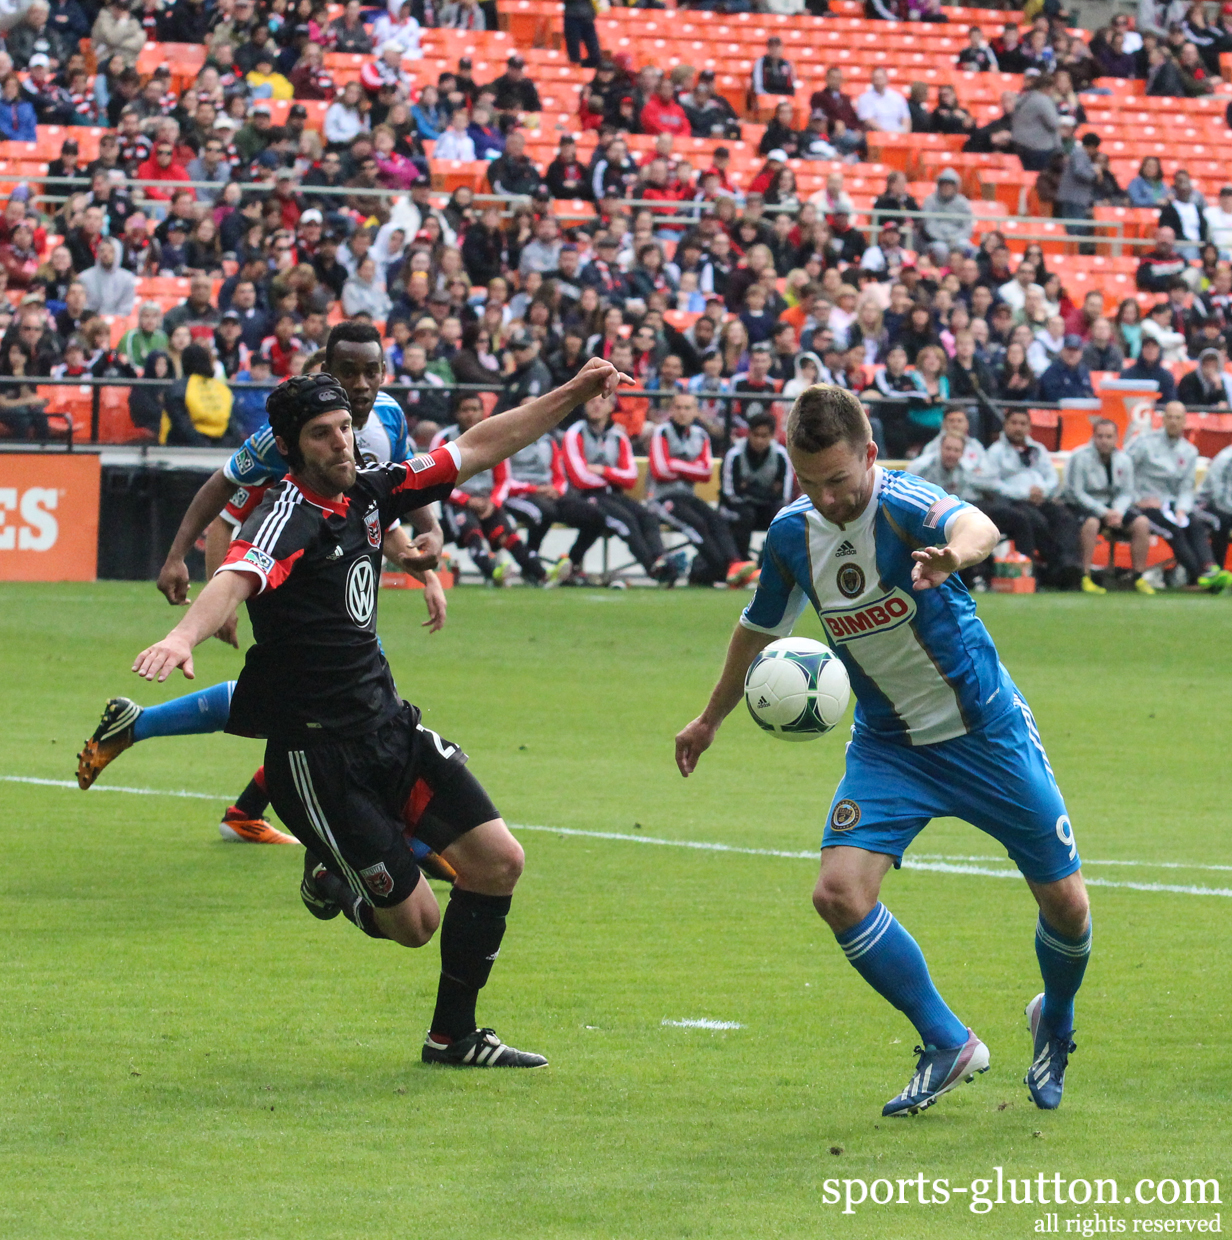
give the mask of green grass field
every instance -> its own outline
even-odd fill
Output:
[[[983,597],[979,608],[1038,718],[1095,885],[1095,952],[1078,1008],[1078,1049],[1062,1111],[1038,1113],[1021,1082],[1030,1053],[1021,1008],[1037,989],[1031,897],[1020,880],[910,868],[889,877],[884,898],[921,943],[944,995],[992,1047],[992,1070],[915,1120],[881,1121],[880,1106],[911,1074],[914,1031],[857,978],[810,907],[817,841],[843,758],[842,733],[806,746],[778,744],[735,714],[693,779],[682,782],[672,764],[672,735],[702,706],[742,599],[720,592],[454,591],[447,632],[426,638],[417,595],[385,593],[380,628],[401,689],[445,737],[458,740],[526,847],[528,863],[480,1018],[553,1062],[539,1074],[451,1073],[418,1062],[438,975],[435,944],[415,954],[307,916],[298,900],[300,850],[222,844],[217,813],[261,761],[259,744],[223,736],[152,741],[127,753],[103,775],[102,785],[217,794],[216,801],[1,782],[0,982],[0,1237],[176,1238],[557,1237],[1026,1237],[1053,1210],[1061,1228],[1093,1206],[1003,1205],[976,1215],[962,1193],[943,1205],[827,1205],[825,1180],[946,1179],[953,1188],[995,1173],[1018,1178],[1116,1179],[1122,1197],[1139,1181],[1222,1176],[1227,1168],[1232,873],[1232,844],[1223,797],[1232,606],[1210,597]],[[109,694],[151,702],[186,691],[182,679],[151,689],[127,672],[133,655],[175,619],[150,585],[0,586],[0,775],[72,780],[75,752]],[[997,845],[961,823],[932,824],[916,852],[976,869],[1009,869]],[[1213,1218],[1220,1206],[1185,1206],[1101,1206],[1117,1220]],[[544,828],[808,853],[802,858],[668,847]],[[197,688],[237,673],[238,655],[216,643],[199,650]],[[739,1023],[725,1032],[663,1024],[699,1018]],[[1219,889],[1221,894],[1136,889],[1132,884]]]

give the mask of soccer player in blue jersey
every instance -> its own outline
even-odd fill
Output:
[[[1026,1007],[1034,1054],[1025,1081],[1038,1107],[1057,1108],[1073,1043],[1073,1004],[1089,957],[1092,928],[1074,833],[1031,712],[1000,660],[958,572],[987,558],[999,536],[994,524],[977,509],[914,476],[878,467],[867,418],[858,400],[845,390],[819,384],[800,394],[787,421],[787,444],[802,497],[777,514],[767,536],[760,583],[731,639],[722,675],[704,711],[675,738],[680,773],[689,777],[726,716],[741,700],[746,669],[769,641],[789,635],[806,605],[812,605],[849,674],[857,703],[845,774],[830,805],[813,902],[857,972],[915,1025],[921,1040],[917,1068],[906,1087],[883,1107],[883,1115],[915,1114],[989,1065],[989,1050],[940,997],[916,941],[880,901],[882,879],[932,817],[959,816],[997,839],[1017,864],[1040,907],[1034,942],[1045,988]]]
[[[184,556],[208,527],[207,576],[211,576],[227,551],[228,534],[214,541],[214,529],[224,521],[237,529],[258,506],[267,488],[285,477],[290,466],[277,448],[268,424],[255,432],[201,488],[184,518],[159,579],[159,587],[174,605],[186,603],[189,581]],[[357,452],[365,464],[406,461],[416,454],[402,410],[394,398],[380,389],[386,370],[380,334],[369,324],[342,323],[331,330],[323,365],[338,380],[352,404]],[[106,766],[134,743],[162,736],[202,734],[225,730],[234,682],[230,680],[153,707],[142,708],[124,696],[108,700],[96,730],[78,755],[78,785],[87,790]],[[413,542],[401,527],[387,532],[384,553],[410,571],[428,572],[425,594],[429,617],[426,626],[434,633],[445,623],[445,598],[431,573],[444,544],[439,525],[427,510],[408,514],[411,525],[422,532]],[[228,841],[292,845],[294,838],[276,829],[262,817],[269,802],[263,768],[259,768],[233,805],[227,807],[219,824],[220,835]],[[216,635],[236,646],[234,615]]]

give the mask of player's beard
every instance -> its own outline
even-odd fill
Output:
[[[357,475],[355,462],[352,455],[348,454],[344,457],[332,459],[328,462],[320,464],[306,462],[304,467],[300,472],[300,476],[309,489],[323,496],[330,496],[348,491],[355,483]]]

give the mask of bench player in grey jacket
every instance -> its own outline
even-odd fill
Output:
[[[1034,556],[1039,552],[1049,583],[1063,589],[1077,587],[1081,580],[1077,522],[1068,507],[1057,501],[1059,477],[1048,450],[1029,436],[1030,422],[1028,411],[1014,409],[1006,412],[1001,436],[986,450],[985,458],[976,475],[976,484],[986,497],[979,506],[1015,544],[1021,555]]]
[[[562,584],[581,569],[586,550],[604,533],[604,518],[595,506],[568,494],[563,451],[560,443],[549,433],[509,458],[509,494],[505,506],[527,525],[527,548],[538,557],[543,539],[553,524],[559,523],[577,529],[578,536],[571,551],[548,569],[546,585]]]
[[[1135,502],[1153,524],[1169,541],[1178,564],[1184,568],[1189,581],[1207,589],[1222,589],[1232,584],[1232,574],[1214,564],[1205,518],[1194,519],[1197,448],[1184,437],[1186,414],[1184,405],[1177,400],[1165,404],[1161,429],[1142,431],[1125,446],[1134,466]]]
[[[649,446],[648,507],[669,525],[683,532],[696,549],[688,580],[691,585],[711,585],[722,581],[733,586],[741,585],[757,571],[754,563],[740,560],[729,525],[722,515],[695,494],[695,486],[711,480],[713,466],[709,433],[698,423],[698,401],[692,393],[677,392],[673,395],[668,420],[654,428]]]
[[[1212,459],[1198,493],[1198,501],[1204,511],[1219,524],[1211,536],[1213,559],[1220,567],[1225,563],[1229,539],[1232,534],[1232,446],[1224,448]]]
[[[1083,569],[1082,588],[1084,592],[1102,594],[1107,590],[1093,579],[1093,559],[1098,536],[1102,529],[1109,540],[1129,538],[1135,589],[1143,594],[1155,594],[1153,587],[1143,579],[1149,547],[1150,523],[1146,516],[1134,506],[1134,468],[1128,453],[1116,447],[1117,427],[1111,420],[1101,419],[1094,424],[1092,440],[1073,451],[1066,465],[1063,493],[1065,501],[1081,522],[1080,535]]]
[[[771,413],[757,413],[748,418],[748,435],[728,450],[724,457],[720,477],[722,514],[732,523],[732,534],[739,560],[748,561],[751,536],[754,531],[767,531],[771,521],[784,504],[793,498],[794,472],[786,451],[774,438],[777,422]]]
[[[943,432],[939,437],[938,451],[920,456],[908,464],[907,471],[941,488],[948,493],[968,502],[975,503],[980,499],[980,493],[976,485],[975,472],[968,464],[966,436],[955,432]]]

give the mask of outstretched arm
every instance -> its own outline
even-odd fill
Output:
[[[970,509],[957,515],[950,526],[948,543],[943,547],[926,547],[912,552],[915,562],[912,571],[913,590],[920,591],[939,586],[953,573],[982,562],[990,555],[1000,538],[1000,534],[994,523],[983,513],[975,509]]]
[[[185,605],[188,597],[189,577],[185,562],[186,556],[209,525],[222,511],[235,488],[220,468],[202,485],[192,500],[182,520],[157,581],[158,588],[172,605]]]
[[[237,607],[257,592],[261,581],[254,573],[243,571],[221,572],[208,583],[180,622],[164,639],[141,652],[134,661],[133,670],[147,680],[163,682],[176,667],[182,667],[186,678],[193,679],[194,674],[191,652],[194,647],[211,636],[234,612]]]
[[[722,722],[742,698],[745,677],[754,659],[775,637],[769,634],[749,629],[738,623],[730,641],[723,670],[704,711],[677,735],[675,743],[676,761],[682,775],[687,778],[695,768],[701,755],[712,743]]]
[[[458,484],[508,458],[552,429],[573,409],[596,396],[613,394],[622,382],[632,386],[635,382],[603,359],[592,358],[573,379],[543,396],[501,414],[485,419],[461,435],[455,442],[459,455]]]

